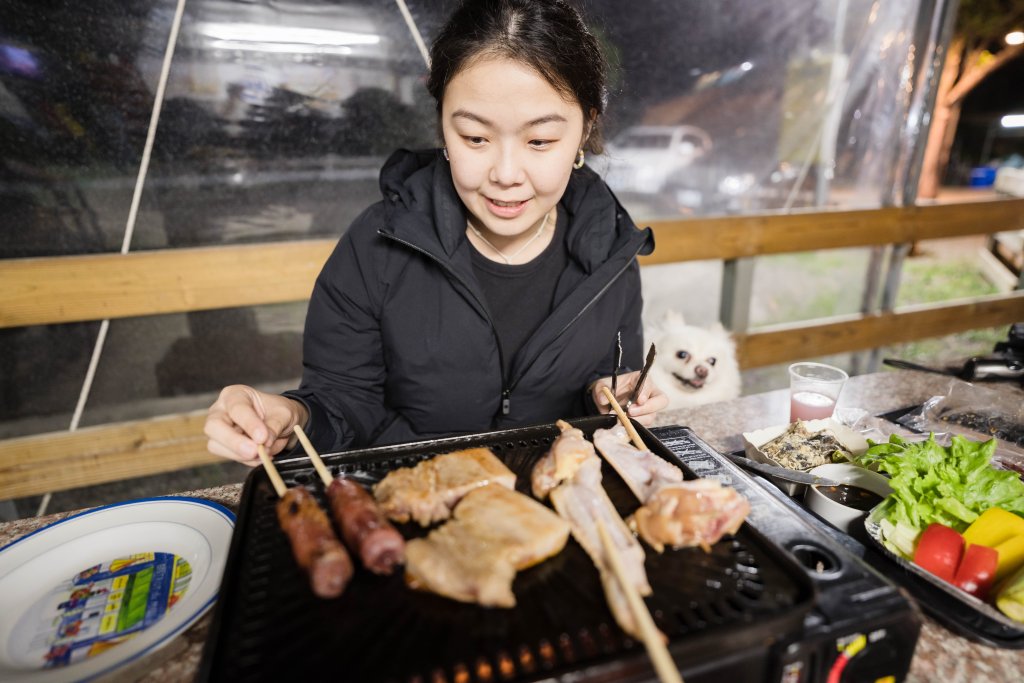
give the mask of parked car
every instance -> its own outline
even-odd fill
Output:
[[[678,213],[696,215],[736,214],[755,213],[812,206],[814,202],[814,173],[801,174],[798,167],[785,162],[774,165],[759,164],[738,155],[730,155],[719,158],[711,155],[671,175],[666,181],[664,193]]]
[[[629,128],[607,145],[607,150],[601,159],[592,164],[598,172],[603,174],[608,185],[618,194],[654,195],[662,192],[669,177],[707,154],[712,148],[711,138],[703,129],[689,125],[671,126],[637,126]]]

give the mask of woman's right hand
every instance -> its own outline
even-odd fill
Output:
[[[213,454],[233,459],[250,466],[260,465],[256,444],[263,444],[272,456],[284,449],[291,437],[296,424],[305,425],[309,415],[301,402],[276,394],[265,393],[244,385],[232,385],[224,388],[209,409],[203,432],[209,437],[208,450]]]

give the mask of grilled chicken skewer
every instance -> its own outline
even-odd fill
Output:
[[[286,487],[264,446],[258,446],[259,456],[279,497],[276,510],[280,526],[288,538],[297,564],[308,573],[313,593],[322,598],[331,598],[340,596],[354,572],[350,557],[334,533],[329,520],[312,495],[302,486]]]
[[[385,575],[391,574],[396,566],[405,563],[405,543],[403,537],[386,518],[373,498],[359,483],[345,477],[332,477],[319,455],[300,426],[295,426],[295,432],[324,484],[326,495],[334,518],[350,551],[359,556],[363,565],[373,573]]]
[[[644,448],[633,447],[640,437],[631,438],[623,424],[609,429],[599,429],[594,432],[593,441],[597,449],[623,479],[642,505],[628,520],[630,527],[660,553],[666,544],[673,547],[700,546],[706,551],[723,536],[737,531],[750,511],[749,502],[734,489],[722,486],[717,480],[703,479],[684,481],[682,470]],[[614,407],[614,396],[608,396]]]
[[[610,563],[598,529],[599,519],[622,561],[622,575],[640,595],[650,595],[652,591],[646,575],[644,551],[617,512],[601,484],[601,463],[591,443],[585,439],[582,432],[562,420],[556,423],[562,433],[553,443],[549,452],[537,462],[531,476],[533,494],[541,499],[549,496],[557,513],[569,523],[572,535],[591,558],[598,570],[611,611],[621,628],[635,638],[642,639],[643,635],[618,578]]]

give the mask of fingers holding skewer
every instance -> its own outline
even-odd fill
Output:
[[[294,428],[294,432],[321,479],[325,487],[329,487],[334,479],[310,441],[301,426],[297,425]]]
[[[260,445],[258,449],[259,456],[274,488],[280,498],[276,507],[279,523],[290,542],[294,558],[299,566],[308,573],[312,590],[318,597],[329,598],[340,596],[355,570],[348,554],[334,533],[329,520],[312,495],[302,486],[287,488],[264,446]]]
[[[405,563],[405,542],[401,535],[387,519],[372,496],[358,483],[345,477],[334,478],[300,426],[295,426],[295,433],[323,482],[332,514],[350,551],[357,554],[366,568],[377,574],[391,574],[396,566]]]
[[[647,450],[646,446],[620,405],[613,394],[606,387],[602,387],[603,392],[630,438],[639,450]]]

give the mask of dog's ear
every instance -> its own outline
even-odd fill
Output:
[[[664,327],[681,326],[686,324],[682,313],[676,310],[671,309],[665,312],[663,320]]]
[[[730,332],[724,327],[719,320],[709,327],[709,331],[720,338],[725,343],[735,352],[736,347],[735,342]]]

